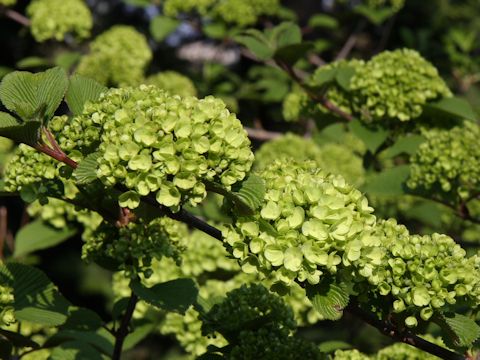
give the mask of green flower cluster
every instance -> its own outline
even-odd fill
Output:
[[[202,315],[202,330],[205,335],[217,332],[225,336],[228,340],[233,339],[237,336],[239,332],[247,330],[256,324],[262,327],[266,327],[273,331],[280,330],[293,331],[296,327],[292,311],[279,296],[269,292],[264,286],[256,284],[251,284],[247,286],[245,285],[228,293],[225,299],[220,303],[213,306],[208,313]]]
[[[192,81],[187,77],[177,72],[173,71],[163,71],[150,76],[145,79],[143,83],[150,85],[154,85],[161,89],[165,90],[169,92],[174,95],[187,96],[196,96],[197,92],[195,87]]]
[[[382,349],[375,354],[370,356],[364,354],[355,349],[349,350],[338,350],[334,352],[333,360],[435,360],[439,357],[427,353],[410,345],[403,343],[395,343]],[[432,343],[445,347],[443,341],[439,338],[435,338],[430,335],[426,335],[421,337]]]
[[[335,174],[341,175],[350,183],[356,186],[360,186],[364,182],[365,172],[363,166],[362,159],[351,150],[344,145],[333,143],[329,143],[319,146],[313,140],[304,138],[293,134],[287,134],[278,138],[263,144],[255,154],[255,161],[254,166],[258,171],[266,168],[277,159],[288,157],[292,158],[299,162],[310,160],[315,161],[318,167],[325,171]]]
[[[148,222],[138,220],[120,228],[104,222],[93,231],[83,235],[85,243],[82,249],[82,258],[87,261],[95,261],[101,264],[111,264],[116,268],[124,271],[125,276],[132,277],[142,272],[148,278],[152,273],[151,267],[152,259],[160,259],[165,256],[179,260],[178,242],[188,234],[186,225],[168,218],[159,218]]]
[[[70,33],[79,39],[89,38],[91,29],[93,25],[92,15],[89,9],[83,0],[33,0],[27,8],[27,13],[31,21],[31,31],[36,41],[42,42],[49,39],[53,39],[60,41],[64,39],[66,35]]]
[[[221,1],[217,0],[165,0],[163,9],[166,16],[177,16],[181,13],[190,12],[196,12],[203,16],[215,16],[227,23],[234,24],[243,27],[254,25],[260,16],[265,15],[272,15],[279,9],[279,0],[225,0]]]
[[[254,358],[271,359],[321,359],[321,353],[315,345],[297,337],[291,335],[296,327],[292,311],[280,297],[271,293],[262,285],[249,284],[229,292],[222,302],[213,306],[208,313],[202,314],[201,318],[203,322],[202,331],[205,334],[221,333],[229,342],[229,353],[225,358],[232,359],[250,359]]]
[[[99,101],[87,104],[82,115],[74,118],[69,125],[65,127],[60,140],[61,147],[68,151],[79,150],[86,154],[95,151],[99,152],[97,176],[104,184],[111,186],[120,183],[131,189],[119,197],[119,202],[122,207],[135,208],[140,204],[140,196],[155,194],[158,202],[176,212],[187,201],[194,206],[203,200],[206,195],[205,182],[216,182],[227,188],[244,178],[253,163],[253,154],[250,149],[250,142],[239,120],[227,110],[223,102],[210,96],[200,100],[194,97],[185,97],[173,96],[153,86],[141,85],[137,88],[112,89],[102,95]]]
[[[53,181],[59,177],[59,169],[60,167],[57,162],[48,156],[35,150],[29,146],[21,143],[15,150],[13,155],[5,166],[4,177],[5,185],[4,190],[8,192],[18,192],[25,188],[35,185],[45,184],[46,182]]]
[[[16,322],[15,314],[13,306],[14,300],[14,290],[8,284],[0,285],[0,326],[4,325],[8,326]]]
[[[356,349],[353,349],[349,350],[336,350],[335,352],[332,360],[372,360],[369,356],[362,353]]]
[[[440,234],[424,235],[410,235],[406,227],[397,224],[394,219],[380,221],[375,228],[369,231],[365,231],[357,241],[347,244],[347,248],[355,249],[356,257],[350,257],[350,262],[354,269],[353,281],[357,283],[356,291],[360,294],[358,300],[367,302],[371,299],[381,296],[386,297],[384,303],[391,302],[390,307],[405,323],[409,327],[416,327],[420,319],[426,321],[430,319],[436,310],[461,301],[476,305],[480,304],[480,258],[476,256],[467,258],[465,251],[448,236]],[[365,247],[374,245],[374,251],[365,252]],[[368,279],[366,283],[361,277]]]
[[[387,120],[408,121],[420,116],[426,103],[442,97],[450,97],[451,93],[444,81],[440,78],[437,69],[414,50],[408,49],[400,49],[393,51],[385,51],[366,62],[355,60],[346,61],[342,60],[319,68],[313,75],[309,83],[313,86],[325,85],[327,80],[332,77],[332,70],[337,69],[341,71],[342,67],[354,68],[355,72],[349,81],[348,90],[333,82],[327,85],[326,96],[335,106],[367,123],[383,122]],[[313,103],[301,90],[297,90],[297,95],[292,95],[284,101],[284,115],[287,120],[293,120],[301,116],[317,117],[318,113],[328,111],[320,105]]]
[[[252,217],[241,217],[223,233],[232,255],[240,261],[243,271],[249,273],[259,272],[275,281],[290,285],[294,282],[318,284],[324,276],[352,285],[355,293],[359,295],[359,300],[368,303],[372,298],[385,297],[382,303],[409,327],[414,327],[422,320],[427,321],[437,310],[461,300],[477,306],[480,301],[480,258],[476,256],[467,258],[465,251],[448,236],[437,234],[423,236],[411,235],[405,227],[397,224],[395,220],[381,221],[377,224],[366,199],[359,191],[346,184],[342,177],[322,174],[313,163],[307,162],[301,165],[289,160],[285,162],[276,162],[260,174],[266,182],[265,202],[259,214]]]
[[[241,262],[243,271],[251,273],[260,272],[290,286],[294,281],[317,284],[325,272],[335,274],[342,261],[342,256],[352,261],[358,254],[352,244],[363,232],[374,225],[376,220],[364,196],[345,181],[341,176],[327,175],[320,170],[314,162],[297,163],[290,159],[278,161],[259,174],[266,182],[265,202],[259,214],[252,217],[238,218],[234,225],[224,230],[224,240],[231,249],[232,255]]]
[[[373,58],[357,69],[350,81],[350,88],[353,99],[353,107],[356,114],[365,122],[373,122],[391,120],[409,121],[422,115],[422,107],[428,102],[443,97],[451,96],[451,93],[444,81],[440,78],[437,69],[414,50],[408,49],[401,49],[393,51],[385,51]]]
[[[74,205],[68,203],[62,200],[54,198],[48,198],[48,203],[43,205],[38,201],[33,202],[27,209],[29,215],[33,217],[38,217],[40,218],[54,227],[60,229],[65,227],[72,223],[79,223],[89,228],[94,229],[100,225],[102,218],[98,213],[87,210],[76,210]]]
[[[254,332],[249,331],[245,332],[241,332],[238,338],[238,343],[231,350],[227,358],[225,359],[234,360],[264,359],[287,360],[302,360],[306,359],[317,360],[322,360],[325,358],[316,345],[298,336],[289,336],[284,333],[278,332],[272,332],[268,329],[262,328]]]
[[[132,27],[123,25],[118,25],[112,27],[97,37],[90,43],[90,52],[81,59],[77,69],[77,73],[92,78],[101,83],[107,85],[117,85],[121,86],[139,84],[143,78],[145,69],[153,57],[151,50],[148,45],[146,37]]]
[[[480,169],[479,165],[480,159],[480,148],[477,143],[480,136],[480,126],[473,122],[466,121],[461,125],[448,130],[434,129],[424,131],[425,142],[420,145],[415,155],[411,158],[410,177],[406,185],[413,189],[434,189],[437,193],[441,192],[445,196],[452,195],[456,198],[466,199],[480,192]]]

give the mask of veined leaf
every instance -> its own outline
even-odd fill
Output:
[[[87,78],[80,75],[74,75],[70,80],[67,92],[65,98],[69,108],[74,115],[78,115],[82,113],[84,105],[87,101],[94,101],[98,99],[101,93],[106,91],[108,89],[99,83],[92,79]]]
[[[44,223],[43,221],[39,219],[22,227],[15,237],[15,249],[14,256],[18,257],[35,252],[35,251],[52,247],[66,240],[71,237],[76,233],[75,229],[66,227],[61,229],[57,229]]]
[[[365,143],[365,144],[370,152],[375,153],[380,146],[384,143],[388,136],[389,132],[383,129],[377,128],[369,128],[362,124],[359,120],[355,119],[347,124],[352,132]]]
[[[80,341],[68,341],[53,349],[50,355],[49,360],[76,360],[80,359],[99,360],[103,360],[102,355],[91,346],[87,343]]]
[[[311,17],[308,22],[308,26],[311,27],[318,27],[330,29],[334,29],[338,28],[339,24],[337,20],[333,17],[325,14],[316,14]]]
[[[408,136],[400,137],[392,146],[381,152],[379,156],[383,158],[391,158],[404,153],[411,155],[415,153],[421,143],[425,141],[424,137],[420,135],[410,135]]]
[[[68,79],[65,70],[59,67],[55,67],[46,71],[33,74],[29,72],[17,71],[7,74],[3,79],[0,85],[0,99],[7,109],[16,113],[26,121],[34,119],[39,110],[44,106],[42,119],[36,119],[42,121],[46,119],[47,121],[51,118],[61,102],[64,96],[68,86]]]
[[[162,41],[170,34],[180,25],[180,21],[166,16],[158,15],[150,21],[150,32],[153,38],[158,42]]]
[[[22,347],[39,348],[39,344],[27,337],[19,333],[10,331],[4,329],[0,329],[0,335],[6,338],[12,344],[16,347]],[[1,349],[1,344],[0,347]]]
[[[39,323],[48,326],[57,326],[62,324],[66,321],[68,314],[69,303],[58,291],[54,285],[43,272],[33,267],[17,263],[8,263],[0,266],[0,281],[10,284],[14,290],[14,303],[15,315],[18,320]]]
[[[374,195],[401,195],[407,192],[404,185],[410,174],[410,169],[409,165],[402,165],[384,170],[381,172],[367,178],[366,184],[363,189],[366,193]]]
[[[97,160],[101,154],[98,151],[87,156],[79,163],[78,167],[74,170],[73,174],[78,184],[87,184],[92,182],[96,180],[97,176],[96,172],[98,164],[97,165]]]
[[[347,287],[340,284],[335,284],[330,281],[324,281],[316,285],[308,285],[306,289],[307,291],[307,296],[315,309],[324,319],[331,320],[339,320],[343,315],[343,310],[348,305],[349,299],[349,295],[347,291]]]
[[[268,38],[261,32],[255,29],[249,29],[242,33],[234,36],[234,40],[243,45],[247,47],[258,59],[263,60],[267,60],[273,56],[274,51]]]
[[[423,107],[426,111],[435,113],[439,113],[457,118],[471,120],[476,121],[478,115],[474,111],[469,103],[465,99],[457,97],[447,97],[435,102],[428,103]]]
[[[472,319],[463,315],[455,313],[446,313],[434,318],[434,320],[442,329],[444,333],[442,337],[447,346],[455,348],[469,348],[480,336],[480,326]]]
[[[265,184],[263,179],[257,175],[251,174],[245,180],[233,187],[233,196],[240,200],[247,205],[251,209],[251,213],[254,213],[261,205],[263,203],[266,189],[265,188]]]
[[[133,281],[131,285],[132,291],[141,299],[154,306],[164,310],[178,312],[183,314],[197,300],[198,290],[192,279],[186,278],[177,279],[155,285],[149,288],[145,286],[138,281]]]

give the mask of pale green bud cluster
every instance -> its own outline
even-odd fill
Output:
[[[21,143],[14,152],[8,163],[5,165],[4,177],[5,185],[4,190],[8,192],[18,192],[23,188],[37,184],[38,185],[46,181],[52,181],[58,178],[59,174],[59,165],[55,160],[44,154],[37,151],[29,146]]]
[[[296,327],[292,311],[279,296],[268,291],[264,286],[256,284],[244,285],[239,288],[229,292],[224,300],[219,304],[214,305],[207,314],[202,316],[203,325],[202,330],[206,335],[217,331],[229,339],[235,336],[241,331],[249,328],[254,324],[267,327],[272,331],[281,330],[293,331]],[[263,318],[269,318],[265,325],[261,323]]]
[[[411,158],[410,175],[407,185],[413,189],[422,189],[433,190],[444,195],[452,195],[456,198],[466,199],[479,192],[480,182],[480,149],[479,145],[480,131],[480,126],[473,122],[466,121],[461,125],[448,130],[434,129],[424,131],[425,142],[420,145],[415,155]]]
[[[237,219],[234,225],[224,231],[224,240],[231,249],[232,255],[240,261],[243,271],[250,273],[261,272],[277,281],[290,285],[294,282],[317,284],[324,273],[335,274],[342,263],[342,257],[353,260],[357,255],[356,241],[366,229],[373,226],[376,220],[366,199],[361,192],[355,189],[340,176],[328,175],[319,170],[314,162],[297,163],[290,159],[282,162],[278,161],[259,174],[266,181],[266,192],[263,206],[258,215]]]
[[[356,349],[353,349],[349,350],[336,350],[332,359],[333,360],[372,360],[369,356],[362,353]]]
[[[293,122],[297,121],[305,114],[305,110],[309,104],[309,100],[308,95],[299,88],[294,88],[291,92],[286,95],[282,103],[282,114],[285,121],[289,122]]]
[[[7,284],[2,284],[4,285],[0,285],[0,326],[4,325],[8,326],[16,322],[15,313],[13,306],[14,302],[14,289]]]
[[[443,97],[451,97],[451,92],[439,75],[437,69],[414,50],[408,49],[401,49],[393,51],[385,51],[375,56],[363,66],[359,67],[350,81],[350,87],[353,98],[353,110],[364,122],[373,122],[389,120],[409,121],[420,116],[426,103]]]
[[[165,71],[148,76],[143,82],[149,85],[154,85],[163,90],[167,91],[173,95],[188,96],[196,96],[197,92],[195,87],[192,81],[187,77],[177,72],[173,71]]]
[[[407,327],[416,327],[421,320],[427,321],[433,316],[435,311],[460,301],[477,306],[480,302],[480,275],[479,271],[480,259],[476,256],[467,258],[466,253],[452,238],[441,234],[423,235],[410,235],[405,227],[397,224],[395,220],[391,219],[386,221],[382,221],[371,231],[365,231],[357,241],[347,244],[357,255],[349,258],[355,270],[353,282],[358,282],[358,290],[360,301],[366,302],[374,296],[385,296],[386,303],[392,301],[390,308],[403,319]],[[371,251],[364,251],[368,245],[373,247]],[[360,277],[366,278],[369,282],[363,282]]]
[[[321,353],[315,345],[295,336],[290,336],[296,327],[292,311],[280,297],[270,292],[263,285],[249,284],[229,292],[222,302],[213,306],[208,313],[201,316],[203,322],[202,331],[205,334],[219,333],[229,340],[230,349],[227,359],[250,359],[257,358],[268,359],[272,358],[279,359],[321,359]]]
[[[363,167],[362,159],[345,145],[333,143],[327,143],[320,146],[316,144],[313,140],[304,138],[293,134],[287,134],[278,138],[263,144],[255,154],[255,161],[254,165],[257,170],[261,170],[267,167],[277,159],[288,157],[292,158],[298,162],[309,160],[315,161],[318,167],[327,172],[343,176],[348,182],[356,186],[362,185],[366,173]]]
[[[84,0],[33,0],[27,8],[27,13],[31,21],[31,31],[36,41],[42,42],[52,38],[58,41],[63,40],[67,34],[71,34],[80,39],[84,39],[89,37],[93,22],[92,15]]]
[[[404,343],[395,343],[391,345],[382,349],[375,354],[371,359],[378,360],[438,360],[438,357],[425,352],[417,348]],[[435,338],[430,335],[421,336],[426,340],[443,347],[445,347],[445,345],[441,339],[442,338]]]
[[[217,0],[165,0],[163,9],[166,16],[177,16],[182,13],[195,12],[203,16],[215,16],[227,23],[234,24],[243,27],[254,25],[260,16],[265,15],[272,15],[279,9],[279,0],[225,0],[221,1]]]
[[[250,169],[253,161],[253,154],[250,149],[250,142],[245,131],[236,116],[228,111],[222,101],[210,96],[200,100],[194,97],[185,97],[173,96],[153,86],[141,85],[137,88],[110,89],[97,102],[86,104],[82,115],[74,118],[64,130],[60,139],[61,147],[70,151],[76,149],[86,154],[93,151],[99,151],[97,175],[104,184],[111,186],[120,183],[130,189],[119,197],[120,206],[134,209],[139,205],[141,196],[154,195],[159,203],[168,207],[173,211],[178,211],[181,205],[187,202],[194,206],[203,200],[206,195],[206,182],[216,182],[228,189],[237,182],[242,180]]]
[[[132,27],[123,25],[116,25],[98,36],[90,43],[90,52],[81,59],[76,72],[106,85],[118,85],[122,86],[138,84],[143,78],[145,69],[153,57],[152,52],[148,44],[146,37]]]
[[[302,360],[306,359],[317,360],[323,360],[324,356],[315,344],[297,336],[290,336],[283,332],[272,332],[268,329],[262,328],[256,332],[248,331],[241,332],[238,338],[238,343],[232,349],[227,358],[233,360],[262,359],[289,360]]]
[[[321,85],[329,75],[332,69],[347,66],[354,69],[355,73],[350,79],[347,90],[335,83],[328,85],[326,93],[327,99],[344,112],[351,114],[367,123],[391,120],[404,122],[418,117],[422,114],[424,105],[428,102],[444,97],[451,97],[451,92],[439,75],[437,69],[414,50],[408,49],[401,49],[393,51],[384,51],[366,62],[355,60],[346,61],[344,60],[320,67],[313,75],[309,85],[316,86]],[[311,116],[315,116],[313,109],[324,112],[328,111],[319,104],[314,106],[311,101],[305,104],[305,100],[297,100],[301,105],[301,110]],[[301,115],[301,111],[286,113],[291,118]]]
[[[438,357],[427,353],[417,348],[407,344],[398,342],[379,350],[377,353],[370,356],[362,353],[355,349],[349,350],[336,350],[332,360],[436,360]],[[443,341],[439,338],[435,338],[430,335],[420,336],[429,342],[445,347]]]
[[[139,273],[145,273],[147,277],[151,274],[150,266],[153,259],[160,259],[164,257],[179,259],[179,253],[178,244],[180,240],[188,234],[186,225],[168,218],[159,218],[149,222],[145,222],[138,220],[119,228],[113,225],[107,223],[103,223],[88,235],[84,234],[84,239],[85,243],[82,249],[82,258],[87,261],[96,261],[100,263],[105,261],[116,264],[119,270],[124,270],[127,277],[135,276]]]
[[[68,203],[62,200],[54,198],[48,198],[48,204],[43,205],[38,201],[33,202],[27,209],[29,215],[33,217],[38,217],[40,218],[54,227],[60,229],[65,227],[72,223],[80,223],[90,228],[94,229],[100,225],[102,218],[98,213],[86,210],[76,210],[74,205]]]

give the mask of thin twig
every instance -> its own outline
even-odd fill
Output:
[[[244,127],[247,132],[249,137],[256,140],[265,141],[275,139],[283,135],[283,133],[270,131],[263,129]]]
[[[358,39],[360,33],[365,27],[367,23],[366,19],[362,19],[358,24],[355,29],[352,33],[347,39],[343,46],[335,58],[335,61],[341,60],[347,58],[354,46],[355,46]]]
[[[78,168],[78,163],[71,159],[65,154],[62,151],[61,153],[56,151],[55,150],[50,148],[44,144],[38,144],[33,147],[38,151],[41,152],[55,159],[60,162],[64,163],[74,169]]]
[[[8,8],[5,6],[0,5],[0,13],[2,13],[7,17],[16,22],[28,28],[31,24],[31,22],[28,18],[21,14],[13,10]]]
[[[445,360],[464,360],[468,358],[461,354],[449,350],[419,337],[409,331],[400,331],[399,329],[389,322],[378,319],[375,314],[365,311],[352,302],[346,309],[350,313],[355,316],[358,317],[367,323],[376,328],[385,335],[393,339],[415,347]]]
[[[8,231],[7,214],[7,209],[5,206],[1,206],[3,207],[0,207],[0,260],[4,260],[4,255],[3,253],[6,240]]]
[[[121,355],[124,341],[129,332],[129,327],[136,305],[138,301],[138,297],[132,292],[132,293],[129,299],[125,313],[123,317],[120,325],[118,329],[115,333],[115,342],[114,349],[112,357],[112,360],[120,360]]]

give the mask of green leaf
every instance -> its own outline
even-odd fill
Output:
[[[40,109],[44,108],[42,119],[36,119],[42,121],[51,118],[58,107],[64,96],[68,86],[68,79],[65,70],[59,67],[55,67],[44,72],[34,74],[29,72],[17,71],[10,73],[4,77],[0,85],[0,99],[8,110],[12,111],[18,114],[23,120],[28,121],[33,119]]]
[[[410,155],[414,154],[417,150],[420,144],[425,141],[424,137],[420,135],[408,135],[399,138],[393,145],[380,153],[379,156],[382,158],[392,158],[398,155],[402,154],[406,154]]]
[[[91,310],[86,308],[72,307],[69,310],[69,316],[67,320],[61,327],[61,329],[76,330],[89,331],[98,329],[103,325],[103,321],[98,314]]]
[[[70,51],[66,52],[63,52],[56,56],[54,60],[55,65],[63,68],[67,71],[71,69],[76,63],[78,63],[82,56],[83,55],[79,52]]]
[[[227,29],[224,23],[214,22],[204,25],[202,28],[204,34],[211,38],[216,39],[221,39],[225,37],[227,33]]]
[[[145,338],[154,330],[157,325],[149,321],[144,320],[139,323],[134,324],[134,331],[128,334],[124,341],[123,349],[124,351],[130,349],[134,347],[141,341]]]
[[[303,42],[301,43],[284,46],[278,49],[277,50],[274,55],[274,58],[287,64],[293,65],[301,58],[305,57],[306,53],[310,51],[313,47],[313,43],[309,42]]]
[[[401,165],[393,168],[386,169],[367,178],[366,183],[362,190],[368,194],[377,195],[401,195],[407,192],[404,185],[410,174],[410,169],[409,165]]]
[[[459,348],[467,348],[472,346],[473,342],[477,340],[480,336],[480,326],[472,319],[463,315],[455,313],[445,313],[438,317],[435,317],[434,320],[442,329],[444,333],[442,337],[445,343],[448,347]]]
[[[333,352],[337,350],[342,350],[354,348],[349,344],[343,341],[332,340],[330,341],[326,341],[321,343],[319,346],[320,351],[324,353],[329,353]]]
[[[44,72],[33,75],[39,78],[36,93],[37,101],[37,105],[46,104],[45,116],[48,120],[51,118],[63,99],[68,87],[68,78],[65,70],[59,67],[55,67]]]
[[[6,108],[11,111],[15,112],[25,120],[29,120],[37,110],[39,106],[37,99],[37,79],[34,74],[27,72],[14,71],[6,75],[0,84],[0,99]]]
[[[78,167],[74,170],[73,175],[75,179],[78,184],[89,184],[97,179],[97,175],[96,173],[98,164],[97,161],[101,154],[100,152],[95,152],[87,156],[79,163]]]
[[[44,58],[33,56],[31,57],[27,57],[22,59],[16,63],[16,67],[19,69],[36,68],[41,67],[45,68],[51,65],[49,60]]]
[[[396,11],[392,8],[384,7],[376,8],[370,7],[366,5],[359,5],[354,8],[355,12],[365,17],[372,23],[376,25],[380,25],[382,23],[387,19],[395,14]]]
[[[40,136],[40,130],[41,122],[37,121],[29,121],[25,123],[21,123],[17,121],[14,117],[9,114],[4,112],[0,112],[0,136],[8,138],[18,143],[24,143],[33,146],[37,143]]]
[[[337,69],[335,78],[337,82],[344,90],[349,91],[350,89],[350,81],[353,76],[354,76],[355,72],[355,68],[354,68],[350,66],[342,66]]]
[[[61,229],[57,229],[44,223],[41,219],[28,224],[20,229],[15,238],[15,248],[14,257],[21,257],[39,250],[49,248],[55,246],[72,237],[76,233],[75,229],[66,227]]]
[[[364,142],[367,148],[370,152],[375,153],[379,147],[383,144],[388,137],[390,133],[386,130],[378,128],[371,128],[364,126],[359,120],[355,119],[353,121],[349,122],[348,126],[353,133]]]
[[[104,328],[101,328],[95,331],[68,330],[61,330],[49,338],[46,343],[45,346],[51,347],[68,342],[77,341],[92,347],[95,351],[100,352],[106,355],[112,355],[115,340],[114,336]]]
[[[429,113],[439,113],[448,116],[461,119],[465,119],[469,120],[476,121],[478,116],[472,108],[468,101],[462,98],[456,97],[447,97],[440,100],[436,102],[432,102],[425,104],[424,109]]]
[[[232,193],[233,197],[231,199],[234,203],[238,210],[240,215],[250,215],[260,208],[263,203],[266,189],[264,180],[260,177],[251,173],[248,177],[241,182],[237,184],[232,188],[233,192]],[[247,204],[248,209],[245,209],[242,205]]]
[[[313,28],[317,27],[329,29],[335,29],[339,27],[339,24],[337,20],[333,17],[329,15],[323,14],[318,14],[311,16],[308,22],[308,26]]]
[[[138,281],[133,281],[131,287],[135,294],[141,299],[152,305],[164,310],[178,312],[183,314],[191,305],[195,303],[198,294],[198,290],[193,280],[188,278],[180,278],[155,285],[150,288],[144,286]]]
[[[92,79],[87,78],[80,75],[75,75],[70,78],[69,85],[65,98],[69,108],[74,115],[78,115],[82,113],[84,105],[87,101],[95,101],[99,99],[101,93],[105,92],[107,88],[99,83]]]
[[[337,320],[342,317],[344,308],[348,305],[349,299],[349,295],[347,291],[347,287],[343,284],[335,284],[329,280],[325,280],[317,285],[308,285],[306,289],[307,293],[307,296],[312,304],[314,309],[325,319],[330,320]]]
[[[0,266],[0,282],[8,283],[13,287],[15,300],[14,304],[15,314],[16,318],[21,321],[27,321],[42,324],[48,326],[57,326],[62,324],[66,321],[70,304],[58,291],[54,285],[43,272],[33,267],[17,263],[8,263]]]
[[[269,39],[265,37],[263,33],[255,29],[249,29],[244,32],[238,35],[234,35],[234,40],[243,45],[247,47],[258,59],[262,60],[266,60],[272,57],[274,53],[274,50],[271,46]]]
[[[301,29],[298,25],[292,22],[283,22],[275,27],[271,29],[266,30],[266,35],[272,45],[274,49],[279,49],[287,46],[301,43],[302,39]]]
[[[48,360],[103,360],[102,355],[97,351],[93,347],[87,343],[80,341],[68,341],[53,349]]]
[[[13,345],[18,348],[21,347],[39,348],[39,344],[27,337],[19,333],[10,331],[4,329],[0,329],[0,335],[6,338]]]
[[[170,17],[159,15],[152,19],[150,23],[150,32],[153,38],[158,42],[162,41],[178,27],[180,23],[180,21]]]

